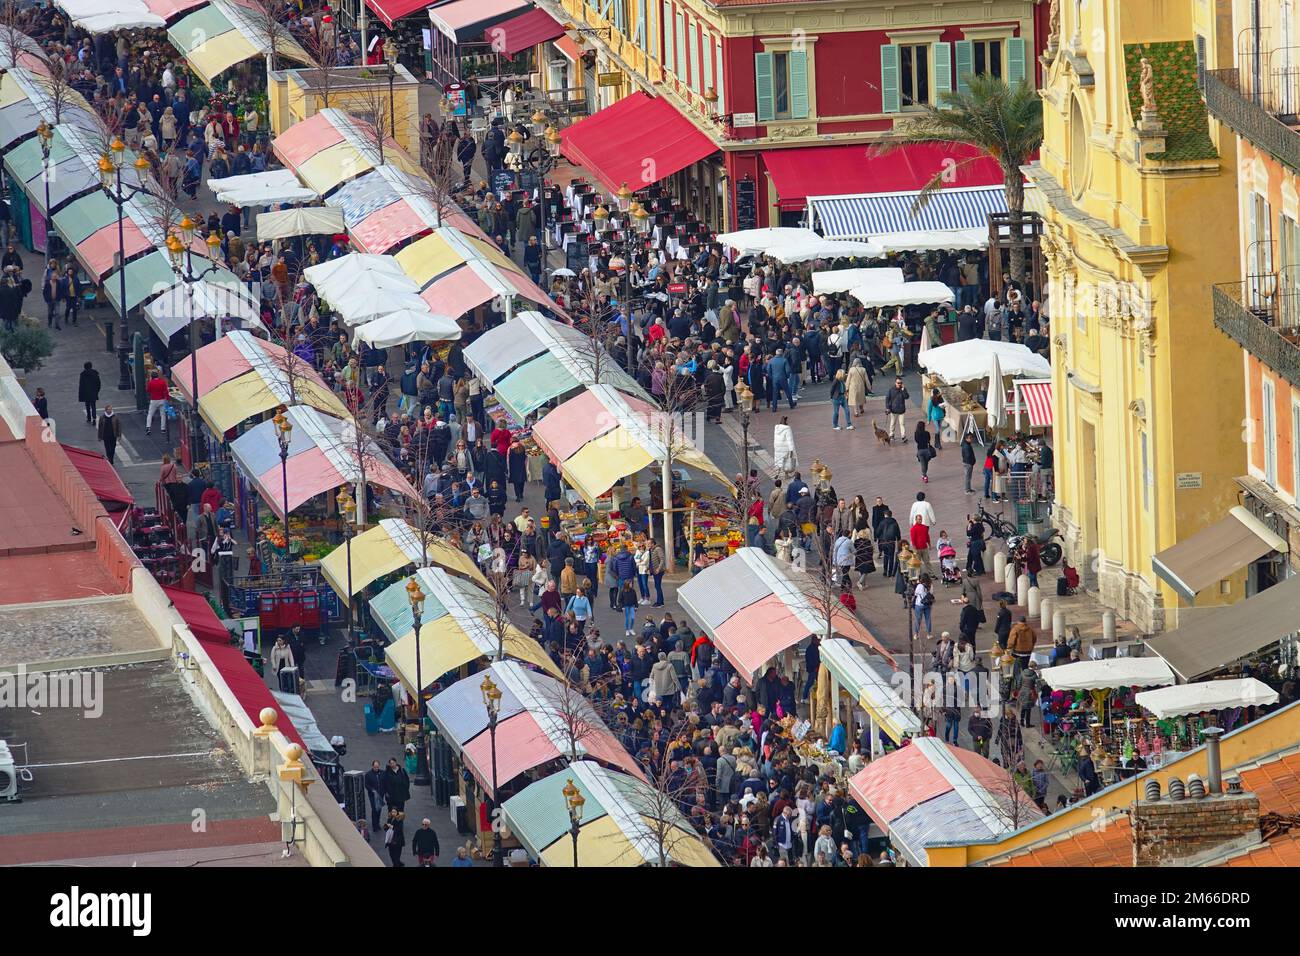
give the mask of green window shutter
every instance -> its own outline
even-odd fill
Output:
[[[688,45],[691,51],[690,70],[690,88],[698,92],[702,92],[701,75],[701,63],[700,32],[697,23],[689,23],[688,28]]]
[[[931,83],[935,103],[942,107],[947,106],[945,94],[950,93],[952,89],[951,44],[947,42],[936,42],[931,45],[931,56],[933,68],[933,77]]]
[[[956,80],[956,90],[963,94],[969,92],[969,78],[973,71],[973,44],[969,39],[955,42]]]
[[[806,118],[809,114],[809,86],[807,72],[808,57],[806,51],[792,51],[788,54],[790,97],[790,108],[791,118]]]
[[[715,70],[715,87],[718,97],[716,106],[719,114],[726,114],[723,54],[721,39],[715,46],[716,59]]]
[[[756,106],[757,119],[760,123],[774,119],[773,66],[773,56],[769,53],[755,54],[755,72]]]
[[[689,67],[689,53],[685,41],[685,24],[684,17],[681,12],[677,12],[675,22],[675,33],[676,43],[675,62],[677,66],[676,73],[679,79],[686,80]]]
[[[1014,85],[1023,81],[1026,77],[1026,58],[1025,41],[1022,37],[1008,38],[1007,45],[1008,70],[1007,79],[1009,84]]]
[[[647,42],[647,0],[637,0],[637,21],[634,34],[634,43],[640,49],[648,52],[649,48]]]
[[[673,19],[671,3],[665,0],[663,7],[662,21],[661,25],[663,30],[663,49],[662,62],[664,69],[670,72],[675,72],[673,39],[671,33]]]
[[[881,72],[882,112],[889,113],[895,113],[900,112],[899,55],[898,46],[891,44],[881,46]]]
[[[706,91],[714,87],[714,45],[711,33],[705,39],[702,46],[703,76],[703,90]]]

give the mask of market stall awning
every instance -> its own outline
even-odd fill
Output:
[[[869,259],[879,257],[881,253],[878,248],[869,242],[852,241],[818,237],[814,239],[799,239],[789,242],[781,242],[765,249],[763,254],[783,263],[800,263],[819,259],[826,260],[841,258],[852,258]]]
[[[1271,705],[1279,700],[1278,692],[1257,678],[1246,677],[1198,682],[1139,692],[1135,696],[1136,703],[1156,717],[1162,719],[1192,714],[1244,707]]]
[[[326,207],[302,207],[291,209],[261,213],[257,217],[256,232],[258,241],[266,241],[290,238],[298,236],[333,235],[343,232],[345,227],[342,215],[338,210]]]
[[[981,229],[987,232],[988,214],[1008,212],[1003,186],[998,185],[940,189],[923,207],[913,212],[920,188],[901,192],[858,195],[816,195],[807,199],[814,227],[828,238],[870,240],[896,233],[940,233],[953,230]]]
[[[1225,517],[1152,557],[1152,570],[1184,598],[1193,602],[1200,591],[1220,580],[1229,577],[1243,567],[1273,551],[1285,554],[1288,550],[1287,542],[1268,528],[1244,507],[1235,505]]]
[[[930,348],[918,361],[930,373],[950,385],[987,378],[992,357],[996,354],[1003,376],[1019,377],[1024,376],[1040,379],[1051,376],[1051,366],[1044,358],[1021,344],[983,339],[973,339]],[[919,285],[924,283],[907,283],[904,285]]]
[[[371,10],[391,29],[397,21],[418,12],[422,12],[437,0],[365,0],[366,5]]]
[[[618,481],[667,458],[711,475],[730,489],[731,481],[682,431],[680,424],[655,406],[626,395],[611,385],[597,384],[545,415],[533,428],[533,437],[558,463],[565,480],[591,504]],[[497,384],[497,396],[502,397],[504,384],[540,365],[553,380],[561,370],[546,369],[544,361],[537,359]]]
[[[531,7],[529,0],[452,0],[429,9],[430,20],[436,29],[457,44],[465,43],[484,39],[485,32],[489,28],[508,20]]]
[[[440,568],[422,568],[394,583],[368,602],[371,617],[391,641],[385,652],[388,665],[413,695],[418,683],[425,692],[443,675],[481,658],[497,660],[498,640],[493,598],[474,584],[452,576]],[[509,622],[507,614],[501,644],[505,655],[561,677],[561,673],[538,642]],[[414,577],[425,596],[419,633],[419,659],[417,668],[416,637],[407,586]]]
[[[544,10],[539,8],[534,8],[489,28],[488,40],[503,54],[512,57],[521,52],[545,42],[565,35],[565,27]]]
[[[1195,680],[1266,648],[1297,630],[1297,609],[1300,605],[1300,576],[1293,576],[1251,597],[1221,609],[1197,611],[1191,623],[1146,640],[1147,646],[1162,659],[1185,681]]]
[[[726,559],[701,571],[678,589],[678,602],[736,668],[741,678],[751,685],[769,661],[815,634],[825,639],[837,635],[866,645],[892,662],[893,658],[855,615],[836,601],[829,609],[833,634],[826,634],[828,609],[817,598],[804,592],[775,560],[760,549],[742,547]]]
[[[276,204],[311,202],[319,198],[315,191],[301,185],[292,170],[280,168],[257,173],[208,180],[206,184],[220,202],[240,206],[268,206]]]
[[[269,419],[247,430],[229,444],[234,459],[275,515],[283,519],[286,506],[290,513],[312,498],[342,486],[365,481],[413,499],[419,496],[373,439],[365,438],[361,449],[354,419],[332,417],[306,404],[287,407],[285,414],[293,426],[287,456],[282,467],[277,424]]]
[[[617,190],[625,182],[633,189],[646,188],[646,170],[653,170],[653,181],[659,181],[710,155],[719,147],[664,98],[652,98],[643,92],[637,91],[584,119],[578,121],[563,131],[562,152],[574,164],[584,167],[611,190]]]
[[[912,195],[919,191],[939,172],[951,169],[951,181],[945,181],[944,188],[1002,186],[1003,174],[997,161],[971,146],[955,143],[920,143],[906,145],[884,154],[874,154],[870,146],[850,145],[803,147],[763,151],[763,162],[774,185],[783,211],[803,209],[811,197],[845,196],[902,192]]]
[[[926,731],[920,719],[898,694],[893,684],[879,672],[873,661],[879,662],[887,672],[893,668],[882,659],[867,654],[858,646],[838,637],[820,642],[820,660],[835,677],[841,687],[848,691],[895,743],[900,743],[909,737],[922,735]]]
[[[489,667],[444,689],[429,702],[428,713],[454,751],[458,753],[490,797],[494,792],[489,721],[480,686],[487,675],[502,692],[496,735],[497,785],[505,785],[528,770],[556,760],[591,759],[644,779],[643,770],[612,733],[586,698],[554,677],[527,669],[515,661],[493,662]]]
[[[157,250],[128,263],[125,267],[125,308],[128,312],[181,282],[176,274],[167,255]],[[121,285],[116,270],[104,279],[103,290],[112,305],[120,313],[124,306],[121,300]]]
[[[173,382],[187,402],[192,402],[192,378],[197,377],[199,393],[198,408],[202,417],[216,433],[222,434],[241,422],[279,406],[303,403],[340,418],[349,417],[350,413],[310,364],[288,354],[283,348],[242,330],[235,330],[195,352],[195,377],[188,361],[174,370]]]
[[[1041,678],[1055,690],[1090,690],[1113,689],[1121,687],[1158,687],[1174,683],[1175,677],[1166,662],[1158,657],[1118,657],[1098,660],[1084,660],[1042,669]]]
[[[230,273],[224,282],[217,277],[196,281],[192,288],[183,282],[173,286],[150,302],[144,309],[146,321],[165,342],[189,324],[191,317],[197,321],[209,318],[236,319],[245,327],[262,328],[259,305],[250,291]]]
[[[1029,424],[1033,427],[1051,427],[1053,420],[1052,380],[1018,380],[1013,383],[1019,398],[1017,409],[1017,429],[1019,429],[1019,417],[1022,407],[1028,418]]]
[[[427,178],[411,175],[396,167],[385,164],[364,175],[345,183],[327,198],[326,203],[341,210],[354,247],[361,252],[386,253],[407,240],[448,225],[482,240],[488,238],[476,224],[436,189]]]
[[[375,126],[332,106],[321,110],[312,116],[291,126],[272,140],[272,148],[277,157],[309,188],[323,196],[343,183],[352,180],[385,164],[394,166],[406,174],[419,177],[424,175],[417,162],[411,159],[390,135],[384,138],[382,164]]]
[[[875,283],[853,288],[849,294],[865,308],[882,308],[907,305],[934,304],[953,301],[952,289],[942,283],[931,281],[910,281],[895,284],[885,283]]]
[[[391,312],[357,327],[353,337],[354,346],[363,342],[375,348],[384,349],[414,342],[446,342],[459,340],[463,334],[456,318],[432,313],[424,301],[416,297],[419,308],[405,308]]]
[[[57,6],[67,14],[73,25],[92,34],[115,32],[120,30],[157,29],[165,26],[165,19],[153,12],[144,0],[57,0]]]
[[[394,256],[404,272],[423,288],[440,276],[470,261],[479,261],[506,271],[518,271],[518,266],[506,257],[498,247],[473,237],[465,236],[454,229],[444,227],[402,249]]]
[[[847,292],[852,289],[876,285],[896,286],[905,282],[902,268],[882,267],[876,268],[854,268],[825,271],[816,271],[812,273],[813,289],[816,294],[835,294]]]
[[[115,269],[119,250],[119,238],[117,224],[113,222],[100,228],[75,245],[77,257],[89,273],[100,279]],[[130,261],[140,254],[154,247],[134,221],[124,219],[121,238],[126,260]]]
[[[762,254],[769,247],[801,241],[818,241],[821,237],[811,229],[795,227],[764,227],[719,234],[715,237],[717,242],[732,250],[740,257]]]
[[[592,761],[581,760],[531,785],[502,803],[503,814],[512,831],[533,858],[544,866],[573,867],[574,850],[564,790],[572,782],[584,799],[577,846],[577,865],[581,867],[633,867],[646,865],[719,866],[719,860],[673,801],[641,780],[600,766]]]
[[[919,737],[897,750],[876,759],[847,782],[851,795],[913,865],[928,866],[927,847],[942,844],[991,841],[1038,820],[1043,814],[1005,769],[972,751],[958,748],[932,737]]]
[[[301,63],[311,63],[311,58],[284,25],[258,9],[233,0],[211,0],[208,4],[176,21],[168,30],[169,39],[185,58],[189,66],[211,88],[214,84],[214,79],[231,67],[256,55],[266,55],[272,52],[271,28],[275,30],[274,51],[276,55]]]
[[[352,596],[359,593],[376,580],[410,565],[420,566],[427,562],[475,583],[487,591],[491,586],[483,573],[464,552],[447,544],[442,538],[431,533],[424,536],[423,547],[419,530],[399,519],[381,519],[378,525],[352,538],[349,547],[339,547],[320,561],[322,576],[346,604],[350,604]]]

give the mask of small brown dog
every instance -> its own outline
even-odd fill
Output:
[[[890,435],[887,431],[880,429],[874,420],[872,420],[872,428],[878,443],[884,446],[888,446],[892,443]]]

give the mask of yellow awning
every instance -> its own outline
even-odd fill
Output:
[[[299,178],[310,188],[323,194],[344,182],[355,178],[373,168],[373,163],[366,159],[350,142],[344,141],[324,149],[302,163],[297,170]]]
[[[27,94],[17,81],[11,81],[9,82],[0,82],[0,109],[28,99]]]
[[[324,578],[347,605],[352,597],[376,580],[413,563],[411,559],[382,526],[376,526],[353,538],[351,542],[351,594],[347,594],[348,570],[348,548],[341,546],[322,559],[320,566]],[[482,572],[466,554],[440,540],[431,537],[428,542],[428,555],[430,562],[452,573],[471,580],[490,591],[490,586]]]
[[[397,253],[395,257],[404,272],[422,287],[438,276],[464,263],[465,257],[441,236],[434,234],[419,240]]]
[[[444,674],[485,655],[451,614],[421,625],[419,638],[421,690],[425,690]],[[416,639],[413,632],[386,648],[386,662],[412,695],[416,682]],[[538,643],[514,628],[514,633],[509,633],[504,644],[505,655],[540,667],[559,679],[563,676]]]
[[[511,260],[497,247],[473,236],[465,235],[464,240],[477,251],[480,255],[496,265],[508,271],[519,273],[521,271],[519,266]]]
[[[704,472],[716,478],[734,492],[734,482],[716,466],[705,454],[693,447],[678,450],[674,455],[675,462]]]
[[[588,503],[594,505],[596,499],[610,489],[619,480],[636,473],[654,462],[654,457],[631,438],[627,429],[620,426],[589,442],[562,464],[564,477]]]
[[[628,839],[612,816],[608,815],[581,826],[578,839],[578,863],[580,867],[640,867],[647,862]],[[573,867],[573,846],[571,837],[558,840],[541,853],[541,862],[548,867]]]
[[[210,38],[186,55],[187,63],[204,81],[209,87],[217,76],[234,65],[259,53],[257,47],[237,31],[229,31]]]
[[[213,389],[199,399],[199,413],[216,434],[222,434],[241,422],[279,406],[281,401],[257,372],[248,372]],[[309,380],[301,379],[296,384],[296,392],[301,403],[310,405],[324,412],[343,418],[349,417],[350,413],[339,398],[332,392]]]

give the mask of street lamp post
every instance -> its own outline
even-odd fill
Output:
[[[126,148],[120,138],[115,138],[109,146],[107,154],[101,156],[98,164],[102,182],[117,210],[120,333],[118,345],[119,375],[118,389],[122,391],[132,391],[130,361],[130,339],[128,328],[125,267],[124,210],[126,202],[142,189],[128,187],[130,194],[124,194],[121,174],[125,159]],[[133,165],[140,174],[150,170],[149,161],[140,155]]]
[[[573,847],[573,863],[575,869],[579,867],[579,839],[581,822],[585,800],[577,786],[573,783],[572,779],[568,779],[565,786],[561,792],[564,797],[570,822],[570,831]]]
[[[198,338],[196,332],[198,315],[194,302],[194,285],[209,274],[219,270],[218,259],[220,240],[215,231],[208,236],[207,243],[212,264],[196,275],[193,268],[191,246],[196,230],[196,225],[186,214],[178,226],[180,238],[174,234],[168,236],[165,242],[173,270],[185,285],[190,356],[191,400],[188,429],[190,448],[190,462],[192,468],[200,459],[197,365]],[[216,320],[220,324],[222,317],[217,315]]]
[[[483,702],[488,715],[491,750],[492,797],[494,807],[499,805],[497,770],[496,732],[502,697],[502,693],[492,680],[489,672],[485,677],[480,686]],[[503,866],[499,825],[493,820],[493,867]]]
[[[356,504],[345,485],[336,497],[341,521],[345,547],[347,570],[347,642],[349,649],[354,648],[354,612],[352,592],[352,568],[351,541],[353,534],[353,521],[356,511]]]
[[[428,786],[431,782],[424,732],[424,705],[420,640],[421,619],[423,606],[426,596],[420,587],[416,577],[412,575],[406,586],[408,601],[411,606],[415,637],[416,657],[416,686],[415,690],[417,725],[417,767],[415,777],[415,783],[420,786]]]
[[[36,130],[38,137],[42,158],[45,203],[44,214],[46,221],[45,252],[48,260],[50,251],[50,243],[49,239],[51,232],[49,225],[51,217],[49,161],[54,129],[42,119]]]
[[[290,549],[290,515],[287,478],[287,462],[293,426],[285,411],[282,408],[272,420],[277,430],[277,437],[282,474],[283,514],[285,552],[286,564]]]

